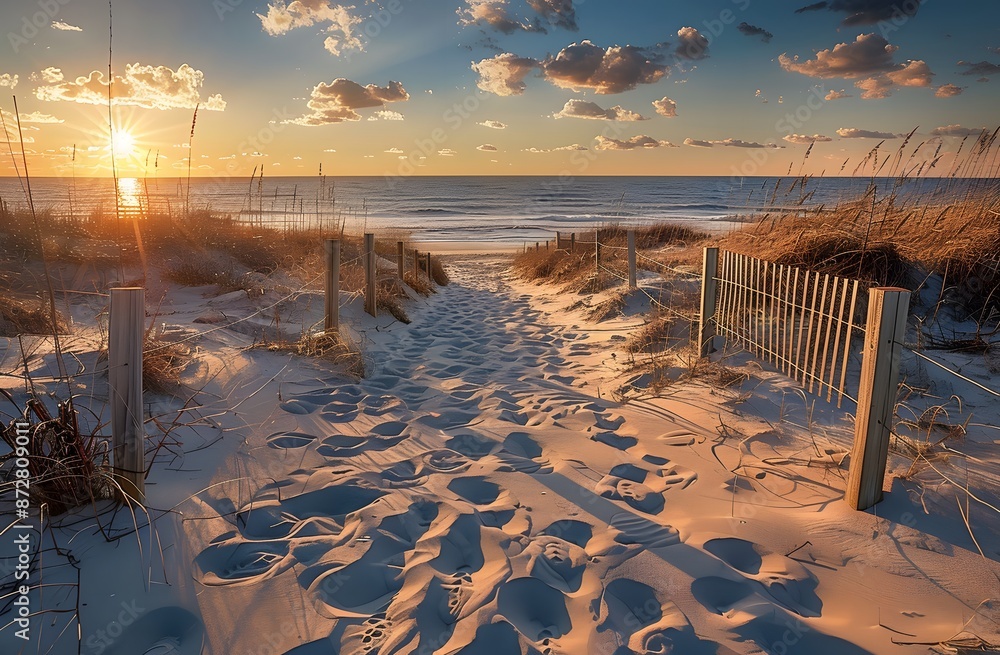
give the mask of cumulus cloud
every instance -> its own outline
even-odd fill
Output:
[[[0,87],[5,87],[13,89],[17,86],[19,78],[18,75],[6,74],[0,74]]]
[[[750,36],[760,36],[763,42],[770,42],[774,35],[767,30],[758,26],[752,25],[742,21],[737,27],[738,30],[745,35]]]
[[[492,58],[486,59],[472,65],[472,70],[479,74],[478,87],[483,90],[499,96],[510,96],[523,94],[526,87],[525,78],[540,66],[540,62],[532,58],[520,57],[511,53],[503,53]]]
[[[891,139],[898,138],[896,134],[885,132],[865,130],[856,128],[839,128],[836,133],[843,138],[859,138],[882,139]]]
[[[914,87],[926,87],[931,85],[934,74],[923,60],[912,60],[900,69],[855,82],[856,87],[862,90],[861,98],[866,99],[881,99],[890,96],[895,86]]]
[[[686,138],[682,144],[693,147],[709,148],[713,147],[713,143],[709,141],[701,140],[690,138]]]
[[[534,147],[525,149],[522,151],[534,154],[541,154],[564,151],[586,151],[590,149],[580,144],[573,144],[571,145],[547,149],[541,149]]]
[[[452,157],[458,154],[455,150],[448,148],[440,150],[436,153],[440,156],[448,157]]]
[[[852,26],[878,23],[878,22],[915,16],[920,6],[920,0],[905,1],[895,0],[833,0],[818,2],[798,9],[795,13],[800,13],[825,9],[847,14],[841,23],[846,26]]]
[[[405,151],[399,148],[394,147],[384,151],[385,153],[394,154],[401,154]]]
[[[576,15],[573,0],[528,0],[528,3],[535,12],[554,26],[572,31],[578,31],[579,28],[576,21]]]
[[[557,87],[576,90],[589,89],[599,94],[617,94],[636,88],[639,84],[652,84],[666,77],[670,71],[662,54],[651,49],[627,45],[602,48],[586,40],[568,46],[543,61],[506,52],[472,64],[472,69],[479,74],[478,88],[502,96],[522,95],[526,89],[525,79],[536,69],[542,77]]]
[[[814,59],[801,61],[798,55],[789,58],[786,53],[779,56],[780,65],[787,71],[796,72],[812,77],[825,78],[839,77],[844,78],[856,78],[896,70],[900,68],[893,60],[893,53],[899,48],[890,44],[881,36],[873,33],[859,35],[854,42],[837,44],[834,48],[819,51]]]
[[[623,150],[650,149],[662,147],[672,148],[676,146],[668,141],[661,141],[645,135],[639,135],[626,140],[620,140],[602,136],[595,137],[597,141],[596,150]]]
[[[956,124],[935,128],[929,133],[934,136],[945,136],[958,137],[977,136],[984,132],[986,128],[967,128]]]
[[[957,96],[964,92],[964,87],[960,87],[951,83],[945,84],[937,88],[934,95],[939,98],[948,98]]]
[[[364,108],[381,107],[387,103],[405,101],[410,97],[400,82],[390,81],[385,88],[372,84],[365,86],[344,78],[339,78],[330,83],[320,83],[314,87],[308,105],[311,112],[299,118],[283,122],[287,123],[308,126],[317,126],[350,121],[360,121],[361,117],[356,110]]]
[[[492,129],[502,130],[507,128],[506,124],[502,122],[494,120],[486,120],[478,123],[478,125]]]
[[[825,97],[825,100],[829,101],[853,97],[851,94],[847,94],[845,90],[835,91],[837,90],[830,90]]]
[[[83,32],[82,28],[60,21],[54,21],[51,23],[51,27],[56,30],[63,31]]]
[[[695,28],[691,27],[682,27],[677,33],[679,41],[674,52],[679,57],[691,60],[699,60],[709,57],[709,40]]]
[[[595,103],[579,99],[572,99],[567,101],[561,111],[553,115],[556,118],[573,118],[620,121],[627,122],[649,120],[638,113],[625,109],[620,106],[615,106],[609,109],[604,109]]]
[[[502,33],[509,34],[519,31],[544,32],[544,28],[536,21],[532,22],[517,19],[509,13],[507,0],[465,0],[465,5],[457,10],[460,19],[459,24],[465,26],[480,24],[485,24]]]
[[[493,152],[499,151],[497,147],[491,144],[483,144],[475,148],[480,151]]]
[[[811,136],[807,135],[792,134],[784,136],[783,140],[790,143],[802,145],[805,144],[809,144],[817,142],[828,142],[832,141],[832,138],[827,136],[816,134]]]
[[[44,69],[37,74],[37,77],[47,84],[55,84],[64,81],[64,75],[61,70],[61,69],[53,67],[49,67]]]
[[[926,87],[931,85],[934,74],[924,60],[911,60],[901,69],[887,73],[886,75],[895,85],[910,87]]]
[[[561,50],[557,55],[541,63],[542,71],[545,78],[558,87],[572,89],[591,89],[600,94],[615,94],[630,90],[641,84],[653,84],[668,75],[668,67],[662,63],[662,56],[647,49],[631,46],[615,46],[604,49],[586,40],[578,44],[574,43]]]
[[[686,138],[683,143],[688,146],[706,148],[710,148],[715,146],[747,148],[754,149],[781,149],[785,147],[777,144],[750,142],[739,139],[729,138],[721,140],[702,140],[690,138]]]
[[[382,120],[387,121],[403,121],[404,117],[401,113],[389,110],[380,110],[369,116],[368,121],[375,121]]]
[[[676,103],[667,97],[665,97],[659,100],[654,100],[652,104],[657,114],[667,117],[677,117],[676,107],[677,107]]]
[[[990,76],[1000,72],[1000,65],[995,64],[985,61],[975,62],[959,61],[957,65],[966,69],[960,74],[965,75]]]
[[[324,29],[329,35],[324,42],[324,47],[334,55],[339,55],[349,50],[363,50],[364,45],[356,28],[362,23],[362,19],[352,13],[355,7],[332,3],[327,0],[296,0],[287,4],[281,0],[268,5],[267,14],[257,14],[266,33],[272,36],[283,35],[296,28],[326,24]]]
[[[135,106],[159,110],[176,109],[192,109],[199,105],[205,110],[222,111],[226,108],[226,101],[218,94],[201,99],[201,91],[204,81],[204,74],[186,64],[182,65],[175,71],[165,66],[154,66],[136,63],[126,65],[124,74],[114,77],[112,103],[121,106]],[[103,105],[108,102],[108,82],[103,72],[93,71],[88,76],[40,86],[35,89],[36,98],[45,101],[65,101],[86,104]]]
[[[877,76],[857,81],[855,85],[861,92],[860,98],[864,99],[884,99],[891,95],[893,82],[885,76]]]

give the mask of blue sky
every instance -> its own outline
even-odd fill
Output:
[[[850,172],[878,142],[894,151],[912,129],[919,128],[909,147],[925,144],[913,158],[933,174],[942,173],[964,136],[995,125],[1000,85],[1000,6],[994,2],[835,0],[798,12],[805,5],[774,0],[659,1],[653,0],[418,0],[265,2],[250,0],[114,1],[114,122],[117,164],[126,175],[147,172],[154,161],[159,174],[181,174],[190,162],[196,175],[246,175],[263,164],[271,175],[313,174],[321,163],[328,174],[735,174],[821,173]],[[108,4],[91,0],[16,0],[0,7],[5,42],[0,48],[0,104],[13,124],[11,95],[17,95],[30,165],[46,174],[110,172],[107,96]],[[187,148],[194,106],[200,105],[193,148]],[[0,174],[12,174],[8,155],[0,166]],[[21,145],[12,132],[7,140],[17,152]]]

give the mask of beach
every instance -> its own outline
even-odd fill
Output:
[[[857,513],[842,501],[852,433],[849,417],[834,406],[810,404],[785,378],[738,357],[730,364],[739,380],[694,379],[657,394],[629,367],[623,344],[651,309],[641,293],[621,315],[597,322],[556,287],[534,286],[511,276],[509,256],[455,254],[446,258],[451,284],[407,303],[412,324],[362,314],[360,298],[344,299],[345,328],[362,344],[369,374],[353,381],[322,363],[277,352],[245,349],[254,331],[195,323],[205,312],[203,289],[171,290],[160,307],[169,332],[197,346],[201,364],[185,373],[200,399],[147,479],[147,509],[131,514],[98,506],[103,529],[117,535],[107,543],[86,507],[61,519],[56,533],[79,563],[80,643],[104,653],[797,653],[926,653],[929,646],[971,635],[996,644],[995,576],[1000,575],[998,523],[976,511],[974,540],[946,501],[928,503],[915,483],[902,479],[903,458],[891,457],[887,499],[872,512]],[[231,293],[206,302],[232,320],[254,313],[265,301]],[[302,293],[282,306],[288,327],[321,318],[313,293]],[[76,641],[57,618],[41,632],[58,653]],[[56,584],[76,577],[55,552],[45,557],[47,579]],[[983,462],[968,475],[992,489],[991,466]],[[996,447],[970,431],[964,452]],[[61,606],[75,597],[67,591],[38,601]],[[659,279],[644,273],[641,287],[653,290]]]

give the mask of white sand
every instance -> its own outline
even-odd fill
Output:
[[[927,646],[969,631],[988,642],[1000,643],[1000,607],[982,602],[1000,595],[1000,520],[975,502],[971,517],[984,558],[977,551],[948,488],[924,489],[896,478],[885,501],[872,512],[854,513],[841,501],[851,434],[848,417],[820,401],[811,415],[788,381],[760,371],[749,382],[720,391],[701,383],[674,386],[662,399],[644,395],[621,405],[613,392],[629,379],[622,337],[643,322],[636,314],[595,325],[567,307],[579,298],[509,280],[503,259],[476,256],[451,259],[452,285],[409,305],[413,325],[363,317],[355,300],[344,311],[371,364],[371,375],[354,384],[308,360],[242,348],[251,337],[222,329],[197,338],[203,364],[189,382],[207,385],[195,415],[207,418],[188,430],[175,458],[153,470],[148,491],[151,507],[177,510],[113,544],[103,542],[90,519],[57,532],[81,563],[83,651],[117,654],[424,654],[441,655],[799,653],[818,655],[931,652]],[[967,439],[993,451],[992,461],[964,462],[984,498],[996,496],[996,435],[983,430]],[[187,331],[205,305],[194,290],[170,295],[168,324]],[[319,319],[319,296],[301,296],[285,308],[290,331]],[[267,302],[235,295],[208,302],[231,318]],[[67,620],[56,614],[45,634],[55,653],[76,653],[75,634],[54,637]],[[122,618],[122,603],[136,602],[143,610],[108,643],[93,638]],[[77,573],[51,553],[49,581],[73,580]],[[10,640],[9,629],[0,634],[1,652],[37,652]],[[47,601],[66,607],[76,600],[67,593]],[[120,516],[113,524],[128,532],[131,519]]]

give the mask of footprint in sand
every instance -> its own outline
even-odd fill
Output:
[[[279,541],[262,543],[226,540],[216,541],[194,559],[202,573],[198,578],[201,583],[207,586],[241,585],[252,584],[279,574],[291,565],[288,543]]]
[[[266,442],[269,447],[277,449],[295,449],[307,446],[315,442],[318,437],[309,434],[296,432],[280,432],[271,435],[266,438]]]
[[[320,489],[281,499],[273,498],[252,501],[237,512],[236,521],[243,535],[251,539],[274,540],[297,536],[336,535],[343,530],[345,520],[348,515],[371,504],[384,495],[385,491],[348,483],[338,483]]]
[[[653,587],[631,579],[621,578],[608,583],[600,600],[600,616],[602,620],[598,627],[599,632],[610,630],[625,641],[628,646],[615,651],[615,655],[622,655],[635,653],[654,654],[682,653],[686,655],[706,655],[717,652],[717,645],[698,638],[688,619],[673,602],[660,602]]]
[[[510,470],[531,474],[544,474],[551,473],[553,469],[549,461],[544,455],[542,448],[527,432],[511,432],[504,441],[502,449],[495,454]]]
[[[572,627],[564,594],[538,579],[529,577],[511,580],[500,587],[497,597],[497,611],[505,618],[528,640],[536,643],[546,639],[557,639],[567,634]]]
[[[651,470],[631,464],[620,464],[612,468],[610,472],[595,485],[595,492],[604,497],[621,501],[638,510],[650,514],[657,514],[664,508],[665,502],[663,493],[670,489],[682,489],[696,480],[696,474],[692,471],[676,466],[662,466],[669,461],[661,458],[647,458],[643,461],[656,467]]]
[[[139,616],[133,623],[123,629],[120,635],[102,652],[108,655],[164,655],[201,653],[204,646],[204,625],[195,615],[179,607],[161,607]]]
[[[808,617],[819,616],[823,604],[815,592],[819,580],[800,563],[782,555],[772,552],[760,545],[742,539],[726,537],[708,540],[703,548],[751,581],[750,594],[759,585],[758,591],[778,604],[802,616]]]

